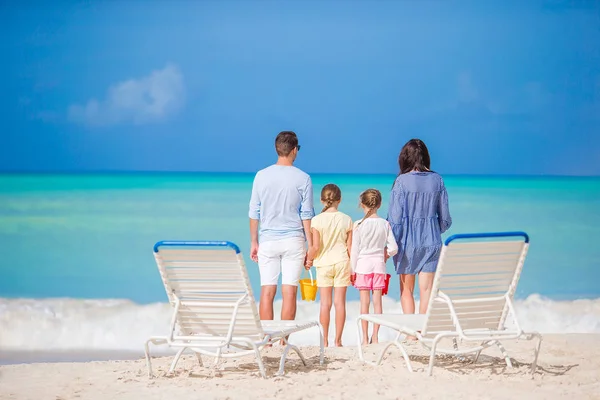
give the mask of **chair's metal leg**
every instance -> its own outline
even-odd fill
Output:
[[[214,361],[213,368],[216,368],[220,360],[221,356],[222,349],[221,347],[217,349],[217,354]]]
[[[150,379],[151,378],[153,377],[152,371],[152,367],[150,354],[149,345],[151,343],[155,345],[163,344],[168,343],[167,339],[163,337],[152,337],[146,341],[145,344],[145,356],[148,369],[148,374]]]
[[[284,349],[282,353],[282,355],[280,359],[280,364],[279,369],[277,373],[277,375],[284,375],[284,371],[285,361],[286,361],[288,352],[289,352],[290,346],[291,345],[287,344]],[[284,339],[285,342],[287,343],[288,342]]]
[[[401,333],[399,332],[396,338],[393,343],[394,344],[399,348],[402,353],[403,357],[405,360],[407,368],[409,372],[413,372],[413,371],[409,356],[404,347],[401,343],[399,339],[400,339]]]
[[[357,327],[358,353],[360,361],[366,362],[365,361],[362,348],[361,331],[362,333],[361,322],[360,316],[358,319],[357,317]]]
[[[440,336],[436,336],[433,341],[430,354],[430,358],[428,368],[428,375],[431,376],[432,374],[433,369],[435,361],[435,354],[436,348],[440,339],[443,338]]]
[[[149,343],[152,342],[152,339],[150,339],[145,342],[145,355],[148,372],[148,377],[151,378],[152,378],[152,368],[150,355],[149,348]]]
[[[168,372],[169,374],[173,373],[177,363],[179,360],[182,354],[187,348],[188,347],[183,347],[185,348],[182,348],[177,352],[173,361],[170,367]]]
[[[303,355],[297,346],[293,345],[288,343],[289,348],[295,352],[299,357],[301,360],[304,366],[308,365],[307,364],[305,359]]]
[[[534,359],[531,367],[531,371],[532,375],[535,374],[535,371],[537,367],[537,362],[541,346],[542,340],[542,336],[538,333],[531,334],[538,339],[538,342],[535,348]]]
[[[508,368],[513,368],[513,366],[509,356],[506,350],[500,342],[496,340],[495,343],[495,345],[499,348],[502,353],[505,360],[506,364]]]
[[[319,340],[320,338],[320,365],[323,365],[324,363],[324,333],[322,325],[320,323],[318,324],[320,335]]]
[[[202,367],[204,366],[203,361],[201,357],[201,354],[197,352],[195,352],[196,357],[200,366]]]
[[[474,356],[472,363],[476,363],[478,361],[478,357],[479,358],[482,351],[482,349],[481,349],[477,351]],[[482,342],[481,346],[483,346],[484,343]]]
[[[453,338],[453,349],[458,352],[458,345],[457,338]],[[465,359],[465,357],[460,355],[456,355],[456,358],[460,361],[464,361]]]
[[[395,343],[393,342],[389,342],[380,353],[379,357],[378,357],[373,365],[380,365],[386,352],[391,346],[395,345]]]
[[[266,379],[267,378],[261,353],[259,348],[253,343],[251,343],[252,346],[255,352],[255,354],[259,368],[262,377]]]

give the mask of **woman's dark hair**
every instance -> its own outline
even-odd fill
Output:
[[[403,147],[399,155],[398,160],[400,170],[400,174],[408,173],[414,170],[421,172],[426,172],[430,171],[430,156],[427,148],[424,142],[419,139],[410,139]]]

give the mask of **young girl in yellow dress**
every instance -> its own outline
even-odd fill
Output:
[[[347,215],[339,211],[338,207],[341,201],[341,190],[336,184],[328,184],[323,187],[321,194],[321,201],[324,206],[322,212],[311,220],[311,230],[313,247],[309,251],[307,257],[307,266],[314,265],[317,270],[317,283],[320,293],[320,321],[324,331],[325,346],[328,346],[328,337],[332,299],[335,306],[335,324],[336,328],[335,345],[341,348],[343,330],[346,318],[346,296],[347,288],[350,284],[351,271],[349,262],[350,258],[349,250],[352,242],[352,219]]]

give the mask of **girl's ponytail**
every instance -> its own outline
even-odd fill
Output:
[[[337,185],[333,184],[328,184],[323,187],[321,194],[321,201],[325,203],[325,205],[321,212],[324,212],[330,208],[331,208],[334,202],[341,201],[341,190]]]

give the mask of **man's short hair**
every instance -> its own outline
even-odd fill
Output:
[[[298,146],[298,139],[296,134],[292,131],[281,131],[277,136],[275,142],[275,146],[278,156],[285,157],[289,156],[293,149]]]

